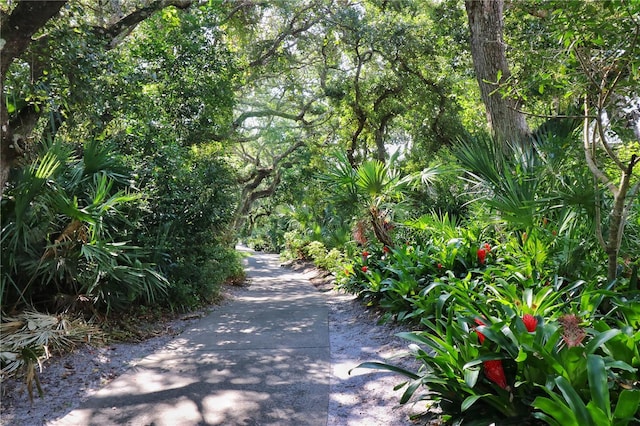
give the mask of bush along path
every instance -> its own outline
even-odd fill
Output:
[[[414,358],[423,366],[419,369],[405,369],[391,363],[367,362],[360,367],[399,373],[407,379],[400,402],[422,397],[428,390],[428,398],[443,411],[442,419],[454,424],[471,421],[480,424],[622,425],[637,424],[640,420],[640,338],[637,281],[612,283],[606,287],[580,280],[573,283],[558,276],[547,279],[535,278],[531,272],[526,278],[519,269],[510,263],[503,247],[483,243],[478,246],[468,245],[469,255],[465,256],[461,237],[445,247],[407,245],[391,249],[368,247],[345,272],[342,286],[370,304],[385,310],[388,317],[415,323],[419,319],[420,331],[400,334],[410,343]]]

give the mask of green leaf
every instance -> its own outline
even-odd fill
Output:
[[[486,396],[490,396],[490,394],[486,394],[482,395],[472,395],[468,397],[462,402],[461,407],[461,411],[463,412],[470,408],[476,401]]]
[[[349,371],[349,375],[354,370],[360,368],[364,368],[394,372],[405,376],[414,380],[419,379],[420,376],[408,370],[392,365],[379,362],[366,362],[360,364]]]
[[[423,383],[419,380],[414,380],[416,381],[411,382],[405,391],[400,399],[400,404],[404,404],[409,401],[415,392],[422,384]]]
[[[523,362],[527,359],[528,355],[524,348],[521,347],[520,346],[518,355],[515,360],[517,362]]]
[[[420,334],[419,333],[411,332],[402,332],[396,334],[397,337],[414,342],[414,343],[431,345],[431,341]]]
[[[640,412],[640,390],[623,390],[620,394],[618,400],[613,416],[614,420],[620,420],[631,419],[637,416]]]
[[[608,426],[611,424],[610,420],[610,415],[608,416],[602,409],[598,407],[594,401],[590,401],[586,407],[591,417],[596,420],[598,426],[602,425],[604,426]]]
[[[611,414],[609,391],[607,381],[607,373],[604,360],[601,356],[590,354],[587,357],[587,368],[590,392],[592,400],[597,406],[601,410],[610,418]]]
[[[480,369],[478,368],[470,368],[464,370],[464,377],[466,385],[471,388],[475,387],[476,384],[480,373]]]
[[[486,338],[496,343],[503,349],[507,351],[511,357],[515,359],[518,355],[518,349],[504,334],[501,330],[494,330],[493,326],[489,327],[485,326],[480,326],[476,329],[485,335]]]
[[[557,424],[564,426],[580,426],[576,417],[570,408],[565,405],[545,397],[536,397],[532,404],[532,406],[542,411],[550,416],[557,421]]]
[[[552,417],[540,412],[534,412],[531,417],[542,420],[547,424],[551,426],[564,426],[559,422],[553,419]]]
[[[579,426],[595,426],[593,421],[584,403],[576,391],[565,377],[560,376],[555,379],[555,382],[565,399],[571,409],[575,413]]]
[[[612,329],[601,333],[597,335],[586,345],[585,350],[585,354],[591,354],[595,352],[600,346],[609,340],[621,333],[620,329]]]

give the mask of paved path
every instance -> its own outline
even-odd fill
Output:
[[[61,426],[153,425],[158,426],[201,425],[326,425],[329,398],[330,356],[328,328],[328,311],[325,299],[303,275],[280,267],[277,255],[255,254],[246,261],[252,290],[216,309],[209,315],[191,326],[164,348],[146,358],[93,396],[80,407],[52,425]]]

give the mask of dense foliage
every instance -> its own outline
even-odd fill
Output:
[[[32,310],[102,319],[143,306],[185,310],[216,300],[222,282],[242,278],[241,262],[233,246],[239,241],[295,259],[309,259],[335,274],[338,285],[391,320],[404,322],[417,330],[405,335],[423,368],[413,372],[371,362],[363,366],[397,371],[409,378],[401,403],[425,391],[425,398],[439,403],[448,422],[546,422],[552,424],[628,424],[639,417],[640,322],[638,279],[640,244],[640,92],[640,5],[639,1],[361,0],[242,1],[140,0],[33,2],[18,0],[2,6],[0,48],[3,52],[0,163],[2,215],[0,305],[16,327],[21,310],[47,333],[59,323]],[[29,385],[45,340],[3,340],[3,373],[27,364]],[[479,53],[477,41],[492,30],[498,39]],[[6,32],[27,16],[33,32]],[[482,65],[478,53],[496,61]],[[509,135],[514,116],[521,125]]]

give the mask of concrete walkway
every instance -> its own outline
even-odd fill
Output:
[[[224,304],[186,330],[163,349],[147,357],[130,370],[93,396],[80,407],[51,425],[59,426],[114,425],[152,425],[156,426],[211,425],[326,425],[329,399],[330,358],[327,305],[324,296],[315,289],[304,275],[280,268],[277,255],[253,254],[246,262],[246,268],[251,284],[250,290],[230,303]]]

